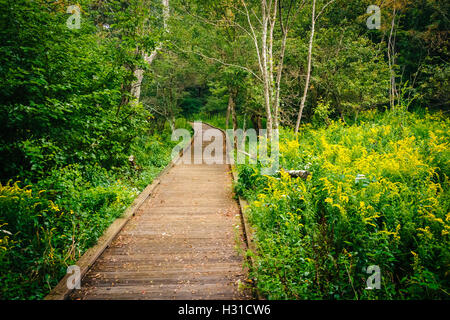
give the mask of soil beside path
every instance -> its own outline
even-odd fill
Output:
[[[229,165],[185,164],[180,161],[162,178],[159,186],[99,258],[82,281],[82,289],[74,291],[70,297],[74,299],[249,299],[248,295],[237,290],[239,281],[245,283],[246,274],[243,268],[243,257],[238,254],[235,248],[238,240],[241,247],[245,246],[242,239],[239,207],[232,196],[232,182]],[[193,147],[184,156],[194,153]],[[205,123],[202,130],[211,129]],[[203,150],[210,142],[203,142]]]

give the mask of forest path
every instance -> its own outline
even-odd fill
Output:
[[[246,273],[243,268],[243,259],[234,248],[239,240],[241,247],[245,247],[242,237],[239,206],[232,196],[232,181],[229,165],[183,164],[184,157],[193,156],[194,152],[202,152],[209,142],[202,142],[202,149],[195,150],[192,145],[170,171],[161,178],[160,184],[155,191],[145,202],[83,278],[81,290],[76,290],[71,294],[70,299],[220,299],[248,299],[248,295],[238,290],[239,279],[244,284]],[[203,133],[212,127],[203,124]]]

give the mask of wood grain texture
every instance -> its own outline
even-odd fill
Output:
[[[160,183],[160,179],[167,174],[170,170],[190,148],[193,142],[193,138],[188,146],[184,147],[184,148],[154,180],[150,185],[148,185],[126,210],[123,214],[122,217],[115,220],[98,240],[96,245],[85,252],[82,257],[78,260],[76,265],[80,268],[81,277],[83,277],[93,265],[101,254],[106,250],[113,240],[128,222],[135,214]],[[63,300],[68,299],[72,291],[73,290],[67,288],[67,281],[71,274],[67,274],[51,291],[43,300]]]
[[[255,256],[258,254],[257,249],[255,242],[254,235],[255,231],[249,221],[247,212],[246,212],[249,206],[248,202],[239,195],[238,200],[241,216],[241,221],[243,229],[243,234],[247,249],[251,253],[248,256],[249,261],[253,269],[256,265]],[[239,175],[236,167],[234,163],[233,159],[228,159],[228,163],[232,163],[231,170],[232,177],[235,184],[237,184],[239,179]],[[253,282],[254,288],[254,293],[258,300],[264,300],[263,296],[258,289],[255,282]],[[232,150],[231,144],[229,140],[225,141],[228,143],[228,149]],[[213,126],[210,126],[220,131],[225,134],[224,130]],[[252,157],[251,155],[247,154],[248,156]],[[238,152],[242,152],[239,149]],[[228,154],[227,157],[231,157]]]
[[[236,244],[246,249],[241,224],[239,207],[232,194],[232,180],[230,166],[225,164],[183,164],[183,157],[203,151],[190,148],[180,160],[161,178],[158,186],[100,256],[83,278],[82,289],[73,291],[70,296],[71,299],[220,299],[226,300],[251,298],[248,293],[238,289],[240,283],[246,283],[246,271],[243,267],[243,259],[235,248]],[[203,124],[203,130],[211,128]],[[205,141],[203,148],[210,143]]]

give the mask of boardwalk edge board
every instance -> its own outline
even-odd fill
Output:
[[[86,251],[76,264],[80,269],[80,275],[82,280],[98,258],[109,246],[119,233],[136,213],[149,196],[153,193],[156,188],[160,183],[161,179],[179,160],[186,151],[191,147],[195,137],[195,135],[189,143],[180,152],[158,175],[149,186],[144,189],[134,201],[125,211],[121,217],[115,220],[98,240],[96,245]],[[66,274],[61,280],[50,292],[43,300],[66,300],[74,289],[69,289],[67,286],[67,281],[72,274]]]
[[[257,254],[256,246],[254,240],[254,230],[249,222],[247,217],[246,210],[249,206],[248,202],[240,196],[238,196],[238,202],[240,210],[241,221],[243,226],[244,236],[248,250],[252,253],[248,256],[250,264],[254,268],[256,265],[254,255]],[[233,181],[236,185],[239,179],[239,175],[237,169],[235,165],[230,165]],[[263,296],[257,288],[256,284],[254,283],[254,287],[258,300],[265,300]],[[220,131],[225,135],[225,131],[208,123],[204,123]],[[225,143],[229,144],[228,138]],[[229,155],[227,152],[227,158]]]

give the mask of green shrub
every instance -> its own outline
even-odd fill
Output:
[[[75,263],[88,248],[92,247],[112,222],[121,215],[134,199],[158,174],[170,162],[172,148],[176,142],[172,142],[170,131],[167,127],[166,130],[157,135],[149,136],[142,136],[134,141],[131,148],[138,168],[133,168],[128,160],[129,155],[121,154],[123,166],[108,170],[98,164],[83,165],[78,164],[52,169],[41,179],[33,185],[23,186],[18,182],[0,186],[0,299],[41,299],[52,289],[65,274],[67,266]]]

